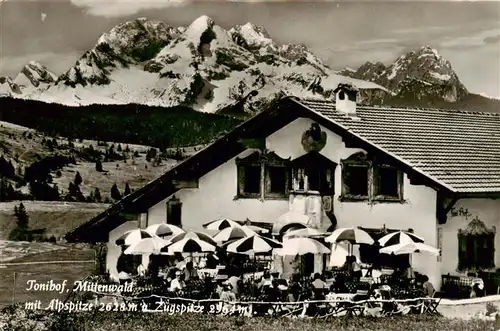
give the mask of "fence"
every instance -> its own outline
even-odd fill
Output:
[[[93,302],[93,307],[89,308],[98,311],[132,311],[136,312],[177,314],[190,313],[252,317],[260,316],[284,317],[289,316],[325,318],[339,316],[351,316],[362,315],[385,316],[413,313],[421,314],[423,313],[438,314],[437,307],[442,299],[436,298],[388,299],[372,299],[355,300],[351,298],[338,297],[327,300],[309,300],[297,302],[273,302],[251,301],[234,302],[217,299],[205,299],[201,300],[155,295],[154,294],[140,297],[129,297],[119,294],[92,292],[96,297]],[[69,300],[65,305],[60,303],[59,310],[76,311],[78,302],[71,304]]]

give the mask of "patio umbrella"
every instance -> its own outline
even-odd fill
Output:
[[[182,240],[186,238],[186,237],[193,238],[203,241],[211,245],[216,246],[217,244],[212,237],[204,233],[200,232],[196,232],[190,231],[191,232],[186,232],[180,233],[168,239],[168,241],[172,244]]]
[[[249,224],[244,224],[244,226],[248,227],[248,228],[257,233],[269,233],[269,230],[255,225]]]
[[[389,246],[396,245],[404,243],[424,243],[424,239],[420,237],[415,235],[415,234],[403,231],[399,231],[397,232],[389,233],[378,240],[379,244],[384,247]]]
[[[422,244],[424,243],[424,239],[411,233],[402,231],[390,233],[379,239],[380,246],[385,246],[378,251],[381,253],[398,255],[409,254],[409,263],[411,269],[412,263],[412,257],[411,253],[414,253],[423,250],[431,253],[432,254],[439,255],[439,251],[428,245]]]
[[[213,240],[217,242],[225,242],[230,240],[243,238],[258,234],[255,232],[247,226],[234,226],[236,227],[231,227],[222,229],[221,231],[214,236],[213,235]]]
[[[292,223],[309,224],[310,222],[310,218],[309,216],[297,211],[288,211],[276,219],[276,223],[290,224]]]
[[[226,219],[223,219],[212,221],[203,225],[203,227],[209,230],[222,230],[226,228],[242,226],[243,225],[233,220],[225,218]],[[270,231],[267,229],[253,225],[251,223],[248,219],[243,226],[246,226],[255,232],[260,233],[266,233]]]
[[[185,232],[183,229],[174,225],[165,223],[161,223],[157,224],[154,224],[146,228],[146,231],[150,233],[158,236],[162,238],[173,235],[177,235],[177,234]]]
[[[412,242],[408,243],[403,243],[384,247],[380,249],[380,253],[387,254],[401,255],[405,254],[418,253],[429,253],[433,255],[438,256],[440,252],[439,249],[433,247],[429,245],[421,243],[415,243]]]
[[[153,236],[155,237],[141,239],[141,240],[129,246],[124,252],[125,254],[130,255],[158,254],[160,254],[160,250],[164,247],[170,243],[168,241],[164,240],[157,236]]]
[[[327,233],[311,228],[302,228],[304,229],[299,229],[290,231],[284,234],[284,237],[289,237],[287,238],[294,237],[308,237],[321,236],[326,234]]]
[[[318,241],[314,239],[310,238],[292,238],[284,241],[282,247],[274,250],[274,252],[278,255],[284,256],[289,255],[293,256],[297,255],[314,254],[327,254],[331,252],[329,248],[328,248]]]
[[[254,254],[270,252],[273,249],[282,247],[282,244],[275,240],[254,234],[254,235],[244,238],[237,240],[233,242],[227,246],[227,251],[233,253]]]
[[[230,219],[224,218],[226,219],[221,219],[213,221],[210,222],[203,225],[204,228],[211,230],[222,230],[229,227],[242,226],[239,223]]]
[[[340,228],[335,230],[332,234],[325,239],[326,242],[335,243],[339,243],[344,241],[349,242],[350,246],[349,245],[351,256],[352,254],[352,246],[355,244],[366,244],[370,245],[374,244],[373,238],[365,231],[358,228]]]
[[[140,241],[142,239],[148,238],[152,238],[153,236],[152,234],[144,230],[140,229],[137,229],[129,231],[125,232],[122,236],[115,240],[116,245],[124,245],[129,246]]]
[[[162,248],[161,250],[162,252],[175,253],[177,252],[182,253],[192,253],[211,252],[215,251],[216,247],[206,241],[201,239],[196,233],[188,232],[183,237],[182,239],[178,240],[171,244]]]
[[[328,262],[329,266],[332,267],[341,267],[345,264],[346,258],[346,257],[350,255],[350,254],[347,249],[339,244],[333,244],[331,250],[330,258]],[[359,257],[356,257],[356,261],[360,264],[360,260]]]

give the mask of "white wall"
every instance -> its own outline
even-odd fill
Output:
[[[440,262],[443,274],[449,273],[455,276],[459,274],[456,270],[458,263],[458,239],[457,235],[459,229],[465,229],[470,222],[476,217],[485,223],[486,227],[490,229],[494,226],[498,229],[495,238],[495,261],[496,267],[500,267],[500,200],[486,199],[465,199],[457,201],[454,206],[454,210],[449,211],[446,224],[437,226],[443,229],[442,246],[442,262]],[[463,212],[457,214],[452,212],[462,209]]]
[[[288,200],[270,200],[263,202],[256,199],[244,199],[234,200],[237,187],[237,177],[235,157],[199,179],[199,189],[184,189],[174,194],[183,202],[182,213],[183,228],[195,230],[202,230],[202,224],[220,218],[230,218],[241,220],[248,218],[253,221],[272,222],[289,209]],[[341,192],[341,169],[339,165],[335,172],[336,194],[334,201],[334,212],[337,218],[339,227],[360,226],[372,228],[378,228],[384,225],[389,228],[414,229],[416,234],[425,238],[426,242],[431,245],[436,245],[436,222],[435,205],[436,193],[433,189],[423,186],[412,186],[406,176],[404,180],[404,193],[405,203],[381,203],[370,205],[364,202],[341,202],[337,199]],[[302,133],[309,128],[313,121],[301,117],[268,137],[266,141],[267,148],[283,158],[291,157],[293,159],[305,154],[301,144]],[[326,129],[322,128],[327,134],[327,145],[320,153],[337,163],[355,153],[361,149],[346,148],[341,137]],[[428,274],[433,282],[438,286],[440,278],[440,272],[435,270],[437,266],[436,257],[414,254],[413,262],[416,270]],[[151,207],[148,213],[148,225],[166,221],[166,203],[170,197]],[[238,157],[248,156],[253,151],[246,151]]]

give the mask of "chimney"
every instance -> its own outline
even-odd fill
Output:
[[[344,113],[351,117],[356,118],[356,106],[357,94],[359,90],[353,85],[349,83],[340,83],[336,89],[334,90],[335,96],[336,110]]]

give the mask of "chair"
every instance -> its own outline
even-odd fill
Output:
[[[432,300],[428,300],[424,301],[423,312],[428,313],[432,315],[441,315],[437,310],[438,307],[441,300],[443,296],[443,292],[435,291],[432,297]]]

